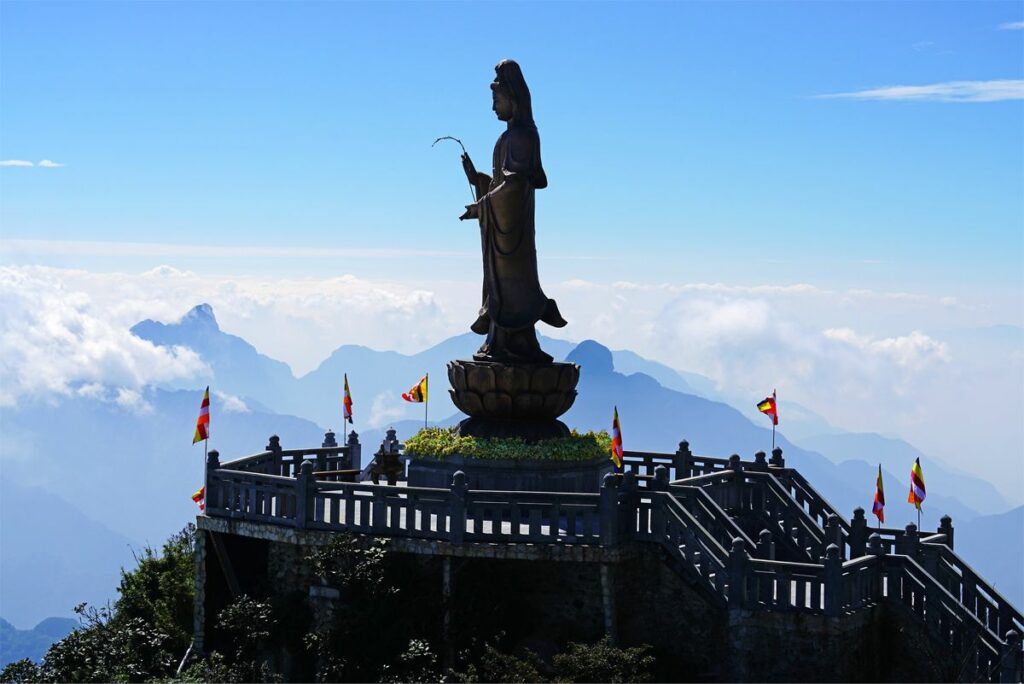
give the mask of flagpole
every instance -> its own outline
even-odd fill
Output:
[[[428,425],[428,418],[429,396],[429,373],[425,373],[425,385],[424,400],[425,408],[424,429],[427,429]]]

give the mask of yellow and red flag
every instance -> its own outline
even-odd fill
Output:
[[[343,411],[343,422],[353,423],[352,410],[353,402],[351,396],[347,377],[347,373],[344,376],[344,388]]]
[[[422,403],[426,401],[428,393],[428,377],[426,374],[422,379],[407,392],[402,394],[402,397],[405,401],[415,403]]]
[[[908,497],[908,503],[912,503],[919,511],[926,496],[926,490],[919,458],[916,458],[911,471],[911,482]]]
[[[193,444],[204,440],[208,440],[209,434],[209,421],[210,423],[209,406],[210,402],[209,397],[209,385],[205,391],[197,421],[194,437]]]
[[[874,500],[872,508],[872,512],[878,519],[881,524],[885,522],[884,512],[885,500],[884,495],[882,473],[880,464],[879,463],[876,485],[876,491],[874,496]]]
[[[617,411],[617,407],[614,408],[612,427],[611,459],[615,464],[617,470],[621,470],[623,465],[623,445],[619,417]]]
[[[771,417],[773,426],[778,425],[778,415],[776,397],[776,393],[774,389],[771,397],[767,397],[756,405],[758,410]]]
[[[192,499],[199,507],[201,511],[205,510],[206,505],[205,502],[205,485],[204,485],[192,495]]]

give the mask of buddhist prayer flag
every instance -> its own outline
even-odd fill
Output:
[[[758,410],[771,418],[773,426],[778,425],[778,414],[775,389],[771,397],[767,397],[759,403],[757,405]]]
[[[192,500],[197,503],[201,511],[205,510],[205,485],[204,485],[192,495]]]
[[[200,442],[198,441],[208,440],[209,434],[209,424],[210,420],[209,411],[209,385],[205,391],[197,421],[194,437],[193,444]]]
[[[422,403],[427,400],[428,392],[428,378],[426,374],[421,380],[406,393],[402,393],[402,398],[406,401],[414,403]]]
[[[880,464],[879,463],[876,485],[876,491],[874,496],[874,500],[872,508],[872,512],[878,519],[879,523],[884,523],[884,512],[885,500],[884,495],[882,473]]]
[[[344,388],[343,411],[343,422],[353,423],[352,410],[353,404],[347,379],[347,373],[344,376]]]
[[[617,470],[621,470],[623,466],[623,447],[620,423],[617,411],[617,407],[614,407],[612,427],[611,461],[613,460]]]
[[[926,493],[924,480],[919,458],[916,458],[911,471],[911,482],[908,497],[908,503],[912,503],[920,512],[921,504],[925,499]]]

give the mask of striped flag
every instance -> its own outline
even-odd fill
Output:
[[[206,506],[205,501],[205,485],[204,485],[192,495],[192,500],[198,505],[200,510],[204,511]]]
[[[402,397],[405,401],[415,403],[422,403],[426,401],[428,393],[428,380],[426,374],[422,379],[407,392],[402,394]]]
[[[352,410],[353,404],[347,378],[347,373],[344,376],[344,388],[343,411],[343,422],[353,423]]]
[[[615,406],[613,416],[612,431],[611,460],[613,460],[617,470],[622,470],[623,464],[623,447],[620,423],[617,408]]]
[[[771,397],[767,397],[756,405],[758,410],[771,418],[773,426],[778,425],[778,415],[776,397],[776,393],[774,389]]]
[[[920,512],[921,506],[926,496],[926,490],[919,458],[916,458],[911,471],[911,482],[908,497],[908,503],[912,503]]]
[[[210,402],[209,397],[209,385],[205,391],[197,421],[194,437],[193,444],[200,442],[198,441],[208,440],[209,436],[209,421],[210,423],[209,406]]]
[[[885,522],[884,512],[885,500],[884,495],[882,473],[880,464],[879,463],[876,485],[876,491],[874,496],[874,500],[872,508],[872,512],[878,519],[881,524]]]

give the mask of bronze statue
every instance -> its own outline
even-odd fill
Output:
[[[470,326],[473,332],[488,336],[474,357],[476,361],[550,363],[553,358],[540,349],[534,326],[538,320],[558,328],[566,325],[554,300],[547,297],[542,290],[538,278],[535,236],[535,190],[545,188],[548,182],[541,163],[539,134],[533,119],[530,93],[519,66],[514,60],[503,60],[495,67],[496,77],[491,85],[494,113],[508,125],[495,144],[492,161],[493,176],[477,171],[467,153],[462,154],[463,169],[475,191],[476,203],[467,206],[461,220],[477,218],[480,225],[483,266],[482,303],[477,320]]]

